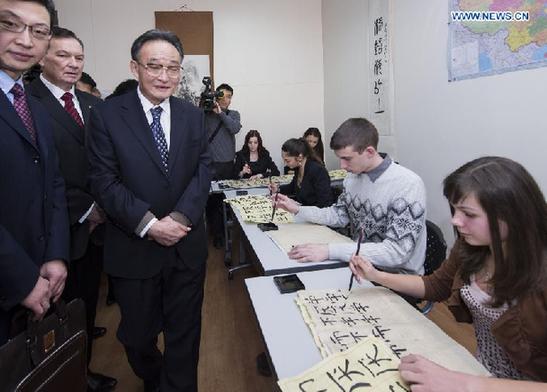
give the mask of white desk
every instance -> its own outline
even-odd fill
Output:
[[[210,189],[209,193],[222,193],[226,191],[235,191],[236,189],[228,187],[222,187],[221,189],[220,185],[223,181],[221,180],[219,181],[211,181]],[[334,187],[341,187],[343,184],[343,179],[336,179],[332,180],[331,178],[331,186]],[[252,188],[246,188],[240,190],[261,189],[265,189],[268,187],[266,186],[258,186],[260,187]]]
[[[280,294],[271,277],[258,277],[244,280],[266,345],[276,374],[279,379],[292,377],[308,369],[322,360],[320,353],[305,322],[294,300],[296,293]],[[298,273],[299,278],[308,290],[316,290],[332,288],[348,288],[351,273],[348,267],[340,269]],[[353,287],[372,287],[371,283],[365,282],[360,286],[355,280]]]
[[[313,262],[301,263],[293,260],[274,243],[271,238],[259,229],[256,224],[245,223],[241,218],[241,215],[237,209],[232,209],[238,224],[256,256],[258,263],[258,268],[263,275],[275,275],[291,273],[347,267],[347,262],[328,260],[321,262]],[[268,189],[262,188],[246,189],[249,195],[253,195],[268,194]],[[236,190],[223,191],[227,199],[236,197]],[[243,253],[240,247],[240,264],[246,263],[242,258]]]
[[[247,288],[275,373],[279,379],[295,376],[310,368],[322,360],[320,353],[298,307],[294,301],[296,294],[280,294],[271,277],[259,277],[245,280]],[[423,329],[412,331],[405,331],[402,335],[405,342],[407,333],[409,337],[408,343],[414,346],[415,353],[420,344],[425,344],[430,339],[436,339],[440,347],[438,362],[451,361],[455,369],[473,374],[488,375],[487,371],[469,352],[452,340],[434,324],[428,320],[424,319]],[[351,275],[349,269],[337,269],[320,271],[297,273],[307,290],[336,289],[347,289]],[[370,282],[364,282],[360,286],[355,280],[354,287],[371,287]],[[425,317],[416,310],[416,317]],[[444,366],[449,366],[446,362]]]

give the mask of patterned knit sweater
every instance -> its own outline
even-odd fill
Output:
[[[309,222],[336,227],[345,227],[349,223],[353,240],[357,241],[360,228],[364,229],[364,241],[360,249],[360,255],[365,257],[382,270],[414,274],[423,274],[426,245],[426,218],[425,207],[426,203],[425,188],[422,180],[417,174],[395,163],[387,156],[381,164],[370,172],[358,174],[349,174],[344,181],[344,191],[333,206],[321,209],[316,207],[301,207],[295,218],[296,222]],[[329,248],[329,259],[348,261],[356,250],[356,244],[330,243]]]

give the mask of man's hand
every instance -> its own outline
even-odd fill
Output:
[[[215,108],[214,106],[213,110],[216,114],[220,114],[222,111],[222,110],[218,102],[215,101]]]
[[[53,260],[43,264],[40,270],[40,275],[49,281],[49,286],[51,293],[51,297],[55,303],[60,297],[64,289],[67,275],[67,269],[65,263],[61,260]]]
[[[252,180],[255,179],[259,179],[263,178],[263,175],[259,173],[259,174],[253,175],[249,178]]]
[[[43,317],[49,308],[51,295],[50,286],[48,280],[40,276],[39,277],[35,286],[25,299],[20,303],[25,307],[31,310],[34,314],[36,319],[39,320]]]
[[[103,210],[95,203],[90,213],[86,218],[89,222],[89,231],[90,233],[99,225],[105,222],[106,218],[106,216]]]
[[[328,244],[304,244],[302,245],[298,245],[292,248],[288,254],[289,258],[293,259],[299,262],[320,262],[328,259]]]
[[[277,207],[292,213],[294,214],[298,213],[299,209],[299,204],[285,195],[284,195],[280,193],[277,196],[277,201],[275,204]],[[272,201],[274,201],[273,198]]]
[[[166,216],[152,225],[148,231],[148,236],[160,244],[164,246],[173,246],[188,233],[191,229],[190,227],[182,225],[174,220],[169,216]]]

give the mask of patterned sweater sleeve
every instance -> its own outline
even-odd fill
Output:
[[[339,197],[336,203],[329,207],[321,208],[310,206],[301,206],[298,213],[295,216],[295,222],[300,223],[307,222],[335,227],[346,227],[349,223],[349,217],[345,203],[343,201],[345,197],[345,190]]]
[[[412,255],[422,233],[425,229],[426,216],[425,211],[425,188],[423,182],[418,176],[413,179],[398,185],[392,194],[387,210],[387,225],[384,239],[379,242],[366,242],[361,245],[360,255],[366,257],[376,266],[385,267],[389,270],[414,270],[414,268],[408,268],[408,263]],[[329,259],[348,261],[355,252],[356,244],[347,244],[335,243],[329,245]]]

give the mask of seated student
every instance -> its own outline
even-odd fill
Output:
[[[509,159],[498,157],[482,157],[464,165],[444,179],[444,195],[448,199],[452,213],[452,222],[459,235],[448,259],[432,274],[424,277],[392,274],[375,270],[367,256],[353,256],[349,265],[358,280],[365,279],[414,297],[437,301],[445,301],[458,322],[474,322],[477,341],[477,358],[494,377],[518,380],[547,381],[547,208],[543,194],[531,175],[519,164]],[[514,382],[474,376],[448,370],[417,355],[410,355],[402,359],[400,370],[402,378],[420,390],[457,391],[494,391],[532,390],[540,384]]]
[[[251,130],[246,134],[243,148],[236,153],[234,168],[234,176],[237,178],[251,178],[249,179],[261,178],[271,176],[277,176],[280,174],[268,151],[263,145],[260,133],[256,130]]]
[[[318,129],[314,127],[310,127],[304,133],[303,137],[306,141],[322,164],[325,162],[324,157],[324,148],[321,136],[321,134]]]
[[[285,165],[296,171],[290,184],[279,186],[280,193],[286,195],[294,195],[297,202],[306,206],[315,206],[320,208],[330,206],[334,202],[330,182],[330,178],[324,166],[320,163],[308,144],[303,138],[297,139],[293,138],[286,141],[282,147],[282,155]],[[271,189],[274,193],[277,189],[277,185],[272,184]]]
[[[302,207],[286,196],[279,195],[277,206],[295,214],[295,222],[308,222],[337,227],[345,227],[350,224],[352,238],[356,241],[362,228],[365,240],[360,249],[360,254],[370,258],[375,265],[389,271],[416,274],[422,274],[426,248],[425,207],[425,187],[420,177],[413,172],[393,162],[389,156],[381,157],[377,151],[379,136],[374,124],[363,118],[354,118],[346,121],[336,130],[331,139],[330,146],[340,160],[341,168],[347,170],[348,174],[343,184],[343,191],[335,204],[328,208]],[[355,244],[330,243],[332,244],[307,244],[295,246],[289,253],[289,257],[301,262],[311,261],[336,260],[348,261],[357,249]]]
[[[319,132],[318,128],[310,127],[304,133],[303,137],[310,147],[318,160],[318,161],[324,165],[324,148],[320,132]],[[284,166],[284,174],[294,174],[294,170],[287,166]]]

